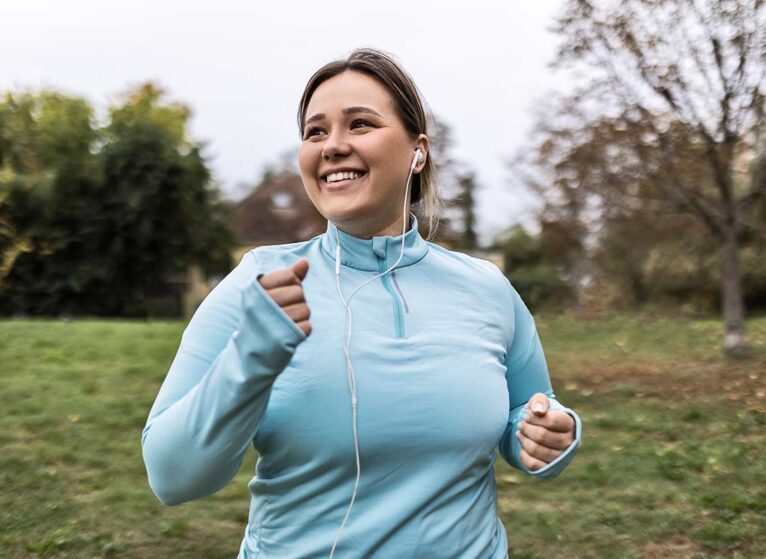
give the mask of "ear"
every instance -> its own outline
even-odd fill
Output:
[[[420,149],[423,154],[423,158],[416,166],[414,172],[416,174],[420,173],[424,167],[427,161],[430,144],[428,137],[424,134],[420,134],[417,139],[415,145],[412,149]]]

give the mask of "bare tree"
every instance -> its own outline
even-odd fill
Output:
[[[438,172],[441,203],[439,223],[436,238],[456,243],[460,248],[470,250],[477,248],[477,240],[475,231],[476,215],[474,194],[479,187],[475,173],[468,164],[454,156],[454,140],[451,126],[447,122],[432,114],[428,127],[432,134],[429,155],[435,163]]]
[[[640,121],[647,131],[636,152],[652,150],[665,155],[663,172],[672,176],[673,181],[658,181],[657,187],[666,202],[682,208],[699,219],[718,240],[721,251],[721,284],[726,351],[735,353],[745,349],[744,314],[739,257],[740,236],[745,228],[763,230],[748,218],[752,208],[766,198],[766,151],[763,146],[766,108],[766,6],[762,0],[570,0],[555,29],[563,38],[556,64],[570,68],[587,67],[592,78],[575,96],[590,111],[602,111],[606,106]],[[714,190],[684,175],[684,161],[679,161],[668,141],[670,127],[681,125],[691,136],[690,141],[701,147],[702,161],[709,170]],[[739,180],[738,169],[747,165],[747,180]]]

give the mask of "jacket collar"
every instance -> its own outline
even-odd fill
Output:
[[[376,236],[369,239],[360,238],[347,233],[337,228],[333,223],[328,221],[327,231],[322,235],[321,244],[322,249],[335,261],[336,247],[340,238],[342,265],[366,271],[382,271],[394,264],[401,254],[402,236]],[[410,228],[404,235],[404,255],[396,268],[412,265],[422,259],[428,251],[428,243],[419,235],[417,218],[410,213]],[[380,270],[381,260],[384,268]]]

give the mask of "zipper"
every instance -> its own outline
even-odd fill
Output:
[[[381,277],[382,282],[392,299],[394,315],[395,337],[400,338],[405,338],[404,319],[404,309],[403,307],[401,293],[397,294],[398,290],[393,287],[390,276],[394,274],[395,270],[390,273]],[[386,260],[379,258],[378,261],[379,272],[383,272],[388,268]]]

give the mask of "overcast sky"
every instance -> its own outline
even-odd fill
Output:
[[[299,144],[295,118],[296,105],[308,77],[325,62],[343,56],[358,46],[373,46],[395,54],[412,75],[435,114],[452,126],[457,156],[476,171],[481,190],[478,197],[479,228],[483,236],[529,217],[530,198],[510,182],[504,161],[523,147],[533,121],[533,106],[551,90],[562,90],[563,79],[548,68],[558,41],[548,30],[563,0],[388,0],[384,2],[343,1],[165,0],[0,0],[0,90],[52,87],[85,97],[101,109],[121,91],[150,79],[164,86],[172,99],[187,103],[193,109],[192,136],[209,144],[206,153],[215,176],[229,196],[242,196],[242,184],[254,184],[267,164]]]

